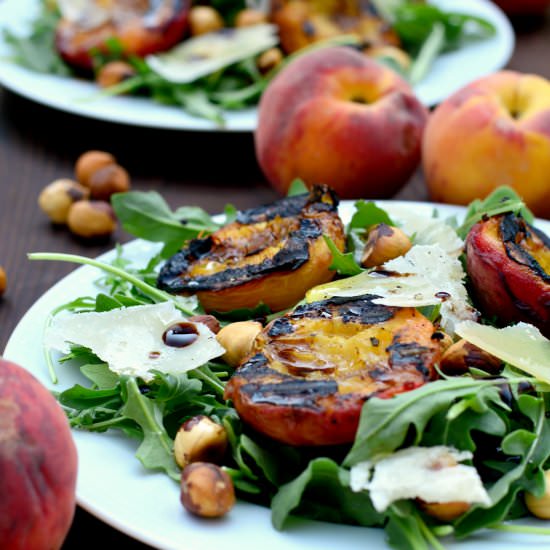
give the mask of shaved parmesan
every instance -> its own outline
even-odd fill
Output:
[[[419,498],[429,503],[461,502],[476,503],[486,506],[491,504],[490,498],[482,483],[475,467],[458,463],[472,458],[472,453],[443,446],[433,447],[411,447],[397,451],[378,460],[359,463],[351,468],[350,488],[356,492],[368,490],[375,509],[380,512],[385,511],[393,502],[403,499],[414,499]]]
[[[258,54],[278,44],[277,26],[269,24],[260,24],[247,27],[237,28],[226,28],[191,38],[165,53],[147,56],[146,61],[150,68],[168,81],[179,83],[189,83],[239,61]]]
[[[77,344],[91,349],[97,356],[108,364],[110,369],[118,374],[135,376],[149,382],[153,377],[152,370],[173,374],[183,373],[200,366],[210,360],[223,354],[225,350],[217,341],[215,336],[207,326],[201,323],[191,323],[183,317],[171,301],[164,303],[116,309],[105,312],[86,312],[55,317],[45,336],[45,343],[49,347],[67,354],[70,350],[70,344]],[[164,331],[179,323],[190,323],[195,327],[197,336],[191,344],[181,347],[166,345],[163,339]]]
[[[503,361],[524,371],[536,378],[550,384],[550,340],[544,337],[536,327],[527,323],[519,323],[515,325],[499,329],[494,327],[482,325],[468,320],[457,325],[456,333],[464,339]]]
[[[468,295],[463,283],[464,273],[462,265],[458,259],[449,255],[438,245],[415,245],[405,255],[385,263],[382,272],[374,270],[316,287],[310,290],[306,297],[308,302],[326,299],[334,296],[351,297],[368,294],[381,296],[373,302],[381,305],[400,307],[420,307],[441,304],[442,327],[449,333],[453,335],[455,324],[460,321],[476,319],[478,313],[467,303]]]

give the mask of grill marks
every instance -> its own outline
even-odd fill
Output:
[[[364,401],[373,396],[388,397],[417,387],[436,377],[434,366],[440,355],[440,343],[431,338],[435,327],[413,308],[393,308],[372,304],[373,295],[350,299],[335,298],[299,307],[268,325],[256,340],[253,355],[240,366],[226,388],[226,397],[232,399],[241,417],[259,431],[278,440],[294,445],[325,445],[345,443],[353,440]]]

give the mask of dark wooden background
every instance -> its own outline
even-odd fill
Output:
[[[59,262],[45,262],[38,265],[27,262],[26,253],[36,251],[59,251],[95,256],[111,248],[115,242],[126,242],[131,237],[120,230],[109,241],[90,244],[71,236],[67,230],[51,225],[37,206],[37,198],[41,189],[56,178],[73,176],[74,161],[83,152],[92,148],[112,152],[131,175],[134,189],[159,191],[173,207],[185,204],[199,205],[211,213],[220,212],[229,201],[240,209],[271,201],[277,195],[266,183],[256,163],[251,134],[220,134],[146,129],[108,123],[79,117],[41,106],[0,89],[0,263],[7,271],[8,287],[5,296],[0,299],[0,350],[4,349],[10,334],[22,316],[39,296],[75,266]],[[517,38],[516,50],[507,68],[524,72],[532,72],[550,78],[550,10],[545,18],[513,20]],[[148,547],[114,530],[78,507],[73,526],[63,548],[78,548],[85,542],[92,545],[99,544],[106,548],[117,546],[139,548]],[[428,198],[420,170],[395,198],[409,200],[424,200]]]

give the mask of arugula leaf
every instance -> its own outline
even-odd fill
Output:
[[[304,194],[309,192],[308,188],[303,180],[297,178],[292,181],[288,189],[287,194],[288,197]]]
[[[115,388],[119,381],[119,378],[117,374],[111,371],[106,363],[96,363],[92,364],[88,364],[80,366],[80,370],[84,376],[93,382],[94,386],[100,390],[107,389],[111,389]]]
[[[389,399],[372,398],[363,406],[356,438],[351,450],[344,461],[344,465],[351,466],[359,462],[371,459],[378,455],[392,452],[401,446],[412,428],[414,428],[411,444],[418,444],[423,432],[429,421],[434,415],[448,408],[457,399],[489,391],[494,381],[476,380],[465,377],[461,378],[434,381],[414,390],[397,395]]]
[[[154,191],[145,192],[137,191],[130,191],[125,193],[119,193],[112,196],[111,201],[116,214],[123,228],[133,235],[151,241],[164,243],[165,247],[162,252],[163,257],[168,257],[174,254],[188,240],[211,233],[221,226],[216,223],[202,209],[190,208],[173,212],[160,194]],[[190,219],[182,219],[178,218],[178,212],[188,214]]]
[[[382,525],[383,515],[375,511],[369,498],[366,493],[353,493],[349,487],[349,473],[341,469],[336,462],[328,458],[322,457],[311,461],[303,472],[292,481],[282,486],[274,497],[271,504],[272,512],[272,524],[276,529],[281,530],[291,513],[311,518],[341,523],[350,523],[368,526]]]
[[[372,201],[367,202],[363,200],[360,200],[355,203],[355,212],[352,217],[349,225],[349,229],[367,229],[372,226],[382,223],[391,226],[397,226],[386,211],[378,206]]]
[[[510,212],[520,215],[529,223],[533,222],[534,216],[514,189],[506,186],[500,186],[484,199],[475,199],[469,206],[462,224],[457,230],[457,234],[464,240],[472,226],[485,216],[490,217],[498,215],[503,213]]]
[[[351,276],[356,275],[364,271],[358,264],[355,259],[353,253],[350,252],[346,253],[342,253],[336,246],[330,237],[323,235],[325,241],[332,255],[332,261],[329,267],[329,269],[337,271],[341,275]]]
[[[126,401],[122,411],[125,416],[133,420],[141,427],[143,434],[143,439],[136,452],[136,456],[146,468],[164,470],[175,482],[180,480],[180,470],[175,461],[173,454],[173,441],[168,435],[163,425],[161,407],[152,400],[141,394],[135,378],[123,377],[122,382],[126,395]]]

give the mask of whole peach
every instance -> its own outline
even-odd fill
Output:
[[[550,82],[539,76],[511,71],[501,71],[482,78],[462,88],[440,104],[433,112],[425,130],[422,149],[424,171],[431,198],[439,202],[466,204],[477,198],[484,198],[500,185],[507,185],[514,188],[532,210],[539,216],[550,217]]]
[[[75,489],[77,469],[77,453],[64,412],[46,388],[24,368],[0,358],[0,547],[4,550],[55,550],[60,548],[71,525],[75,509]]]
[[[419,164],[421,138],[428,115],[427,111],[414,95],[412,89],[397,73],[355,50],[345,47],[327,47],[303,54],[280,71],[267,87],[260,101],[255,143],[258,162],[268,180],[283,195],[294,179],[301,178],[309,186],[320,183],[328,184],[343,198],[371,197],[390,197],[405,184]]]

